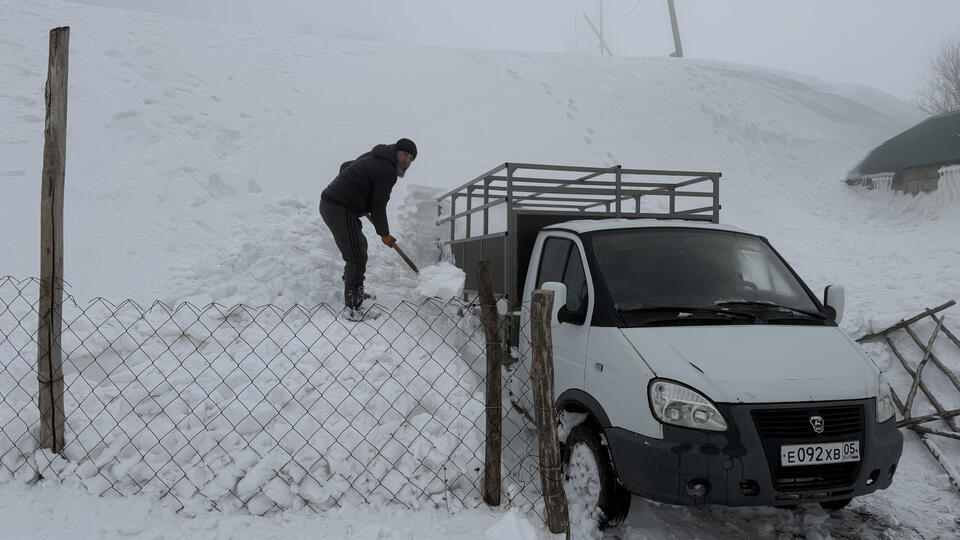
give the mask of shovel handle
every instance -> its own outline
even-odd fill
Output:
[[[413,262],[395,242],[392,246],[393,248],[407,264],[414,272],[419,273],[417,266]]]
[[[419,269],[417,267],[414,263],[397,244],[395,241],[394,244],[391,246],[414,272],[419,273]],[[365,214],[365,217],[372,223],[372,219],[369,214]]]

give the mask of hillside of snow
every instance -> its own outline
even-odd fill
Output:
[[[300,36],[281,38],[161,16],[60,3],[0,1],[14,32],[0,37],[5,54],[0,69],[0,122],[9,127],[0,141],[0,185],[5,193],[0,210],[5,249],[0,259],[1,272],[19,277],[38,274],[38,218],[47,32],[55,24],[71,24],[68,166],[65,206],[66,277],[76,296],[176,300],[194,297],[288,304],[335,300],[340,287],[338,255],[316,211],[319,194],[341,164],[379,143],[407,136],[418,142],[421,155],[391,199],[392,230],[413,258],[425,265],[438,260],[432,192],[410,186],[453,187],[504,161],[721,171],[722,221],[767,235],[817,290],[834,281],[849,285],[852,298],[870,297],[860,264],[880,251],[903,253],[901,220],[919,217],[923,228],[938,229],[919,208],[884,217],[889,202],[873,203],[839,183],[847,169],[870,148],[921,118],[919,111],[880,92],[745,66],[662,58],[631,59],[420,48]],[[371,287],[387,300],[402,297],[415,277],[371,235]],[[943,288],[910,292],[931,304],[940,299]],[[855,246],[836,240],[838,222],[851,238],[863,239]],[[901,280],[898,271],[874,277],[879,284]],[[864,305],[864,316],[880,307]]]
[[[316,211],[320,193],[342,163],[380,143],[407,136],[417,142],[420,156],[394,191],[388,211],[393,235],[421,267],[440,261],[434,197],[505,161],[721,171],[721,221],[767,236],[815,292],[834,282],[847,287],[847,311],[842,327],[855,337],[960,296],[960,205],[956,198],[932,194],[913,197],[851,189],[840,180],[871,148],[924,118],[915,108],[879,91],[744,65],[670,58],[625,58],[425,48],[302,36],[275,36],[170,17],[57,2],[0,0],[0,246],[0,276],[29,277],[39,274],[39,206],[48,30],[57,25],[71,25],[67,172],[65,202],[65,276],[74,297],[177,301],[292,305],[340,302],[342,265],[336,247]],[[888,530],[925,536],[955,534],[957,497],[923,447],[910,435],[894,488],[856,502],[844,519],[832,520],[824,514],[758,510],[688,509],[635,502],[627,537],[759,534],[879,535]],[[419,297],[416,276],[366,226],[371,252],[367,285],[386,304]],[[960,360],[945,349],[939,353],[959,368]],[[875,350],[878,362],[892,362],[884,350]],[[858,510],[872,517],[858,524]]]

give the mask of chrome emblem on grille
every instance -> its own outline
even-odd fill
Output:
[[[823,418],[820,416],[811,416],[809,421],[813,428],[814,432],[819,434],[823,433],[825,426]]]

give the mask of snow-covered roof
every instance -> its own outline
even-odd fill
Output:
[[[848,174],[848,178],[883,173],[895,173],[902,170],[926,166],[946,165],[960,163],[960,110],[928,118],[876,147]]]
[[[736,227],[701,221],[642,219],[618,218],[610,218],[606,219],[577,219],[548,226],[544,229],[560,229],[569,230],[579,234],[602,230],[637,228],[692,228],[716,230],[752,234]]]

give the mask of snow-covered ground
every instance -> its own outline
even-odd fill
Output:
[[[38,218],[48,29],[61,24],[71,25],[70,92],[65,210],[65,276],[79,302],[94,298],[259,304],[301,305],[340,301],[340,257],[316,210],[319,194],[341,163],[380,143],[410,136],[420,148],[418,159],[394,192],[389,209],[393,235],[421,268],[440,261],[432,196],[505,161],[721,171],[721,221],[766,235],[815,291],[835,282],[848,288],[844,330],[857,337],[960,295],[960,201],[953,191],[910,197],[851,189],[840,180],[870,148],[923,118],[912,106],[869,88],[832,84],[802,75],[716,62],[659,58],[636,59],[424,48],[302,36],[280,37],[151,14],[105,9],[53,1],[0,1],[0,275],[38,275]],[[535,517],[483,510],[413,512],[372,506],[347,507],[322,516],[292,513],[268,517],[200,513],[199,517],[171,516],[141,497],[92,499],[74,487],[27,487],[16,481],[0,485],[3,530],[40,535],[36,528],[75,525],[82,538],[147,533],[167,537],[324,535],[379,538],[464,537],[532,538],[547,535]],[[613,533],[621,538],[838,537],[956,537],[960,500],[922,444],[910,432],[898,474],[891,489],[859,499],[833,518],[813,507],[796,510],[669,507],[636,499],[626,525]],[[367,286],[387,305],[433,293],[366,227],[371,250]],[[960,355],[942,343],[936,351],[957,371]],[[896,362],[886,350],[874,346],[869,353],[884,367]],[[70,500],[70,512],[59,514],[51,509],[56,500]],[[131,530],[129,516],[143,516],[144,529]],[[960,457],[955,441],[946,441],[945,450]],[[580,536],[595,535],[587,523],[577,530]],[[897,390],[905,390],[904,381],[893,373]],[[923,340],[933,329],[921,325]]]

